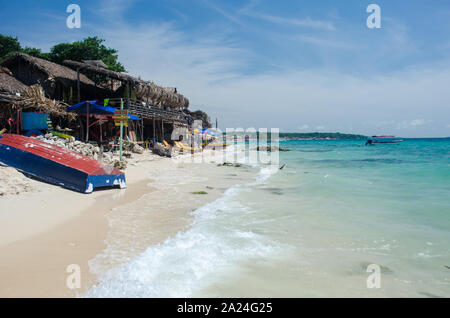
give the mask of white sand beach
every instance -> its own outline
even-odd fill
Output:
[[[204,163],[187,163],[180,159],[161,158],[146,151],[143,155],[134,155],[126,171],[127,189],[98,191],[88,195],[78,193],[30,179],[11,168],[1,167],[3,194],[0,198],[0,291],[0,297],[79,297],[96,282],[96,275],[141,253],[149,246],[160,243],[189,227],[191,220],[190,212],[220,197],[226,189],[247,179],[255,174],[253,169],[245,167],[224,167],[208,161]],[[78,264],[81,268],[82,289],[71,290],[65,285],[69,274],[65,271],[70,264]],[[116,257],[109,257],[112,250]],[[202,191],[206,194],[193,194]]]

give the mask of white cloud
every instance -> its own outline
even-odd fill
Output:
[[[441,122],[448,117],[448,106],[450,102],[450,91],[447,87],[450,80],[450,62],[442,61],[432,65],[412,66],[406,70],[378,75],[369,73],[358,76],[344,70],[314,68],[301,70],[293,68],[279,68],[275,71],[267,72],[262,71],[246,74],[242,71],[260,52],[254,52],[230,41],[226,34],[187,33],[176,28],[170,23],[131,25],[118,18],[115,24],[91,29],[107,40],[107,45],[119,49],[120,60],[132,74],[153,81],[162,86],[177,86],[180,92],[189,98],[193,109],[201,108],[209,113],[213,119],[218,116],[220,127],[277,127],[283,130],[298,130],[298,120],[309,123],[307,129],[325,124],[328,131],[350,132],[368,134],[395,134],[405,136],[448,135],[448,122]],[[44,31],[45,37],[41,37],[41,46],[45,46],[47,40],[59,41],[60,31],[53,37]],[[437,133],[432,132],[426,120],[433,120]],[[81,30],[89,34],[87,25]],[[313,41],[305,35],[303,39]]]
[[[430,124],[434,122],[434,120],[419,119],[415,119],[410,121],[405,120],[395,123],[397,128],[402,129],[413,129],[426,125]]]
[[[331,39],[326,37],[310,36],[303,35],[299,35],[292,37],[292,41],[293,40],[302,42],[319,46],[334,48],[341,49],[352,49],[357,47],[353,44],[342,41],[337,40],[334,38]]]
[[[250,52],[243,49],[224,44],[216,33],[217,40],[206,35],[192,41],[182,32],[176,30],[170,23],[154,25],[143,25],[139,27],[130,27],[126,25],[121,25],[116,29],[106,29],[102,32],[108,40],[108,45],[118,49],[121,60],[132,74],[140,76],[145,79],[152,80],[163,86],[177,86],[182,91],[189,87],[203,87],[203,94],[207,93],[208,86],[225,81],[229,81],[238,76],[237,70],[250,56]]]
[[[211,9],[215,11],[230,21],[240,25],[244,25],[243,24],[239,18],[238,19],[237,15],[230,13],[219,6],[210,1],[206,0],[203,0],[204,3]]]
[[[122,26],[117,30],[104,31],[108,39],[108,44],[119,49],[121,59],[131,73],[153,81],[164,86],[175,86],[190,99],[192,108],[201,108],[210,113],[212,118],[219,117],[219,122],[222,127],[277,127],[283,130],[291,130],[299,125],[294,122],[300,118],[313,122],[326,122],[328,131],[337,131],[338,127],[347,126],[353,130],[338,129],[342,132],[356,132],[370,135],[377,132],[376,127],[361,124],[369,119],[373,121],[398,122],[404,121],[405,117],[420,118],[432,114],[438,118],[443,118],[448,113],[447,106],[450,101],[450,92],[445,85],[450,81],[450,65],[445,63],[435,68],[420,68],[379,76],[356,77],[342,72],[335,72],[317,69],[305,71],[285,70],[274,73],[262,73],[251,75],[243,75],[240,71],[252,57],[253,53],[241,48],[223,44],[220,37],[216,41],[213,36],[193,41],[182,32],[176,30],[169,24],[165,25],[150,25],[133,28]],[[383,128],[383,133],[397,133],[401,135],[410,131],[393,123]],[[409,126],[414,125],[418,128],[425,127],[420,120],[409,120]]]
[[[309,129],[309,125],[305,124],[297,127],[299,128],[297,129],[304,131]]]
[[[138,0],[101,0],[96,8],[96,13],[108,20],[114,20],[122,18],[124,12],[134,4]]]
[[[415,127],[416,126],[421,126],[425,124],[427,122],[423,119],[414,119],[416,120],[412,120],[410,123],[410,125]]]
[[[255,18],[282,25],[298,26],[302,27],[306,27],[323,30],[332,31],[336,30],[335,26],[331,22],[322,20],[315,20],[308,17],[303,19],[293,18],[289,18],[278,16],[261,13],[256,12],[248,10],[243,13],[246,15]]]

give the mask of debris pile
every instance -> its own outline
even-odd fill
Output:
[[[161,156],[171,158],[172,156],[170,147],[167,147],[156,142],[153,148],[153,153],[158,155]]]
[[[59,147],[67,149],[85,156],[90,157],[96,160],[101,160],[104,164],[111,165],[121,170],[127,169],[127,160],[123,157],[121,162],[118,154],[109,152],[102,152],[99,146],[75,140],[75,138],[65,139],[66,138],[61,138],[52,134],[47,134],[44,136],[38,136],[34,138]],[[130,148],[132,152],[140,154],[144,153],[144,149],[136,144],[131,144],[129,148]],[[131,158],[131,153],[128,151],[124,151],[124,157],[128,157]]]
[[[290,150],[286,148],[282,148],[277,146],[258,146],[256,149],[256,151],[269,152],[286,152],[290,151]]]
[[[133,143],[131,147],[130,147],[132,152],[135,153],[139,154],[143,154],[144,152],[144,148],[140,146],[136,143]]]

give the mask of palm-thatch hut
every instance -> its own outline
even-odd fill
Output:
[[[23,94],[27,86],[21,82],[14,78],[12,72],[8,69],[4,67],[0,67],[0,99],[2,98],[1,96],[6,96],[3,98],[7,98],[9,96],[19,94]]]
[[[11,72],[7,68],[1,67],[0,70],[0,131],[4,128],[11,128],[11,120],[9,120],[15,113],[15,109],[13,109],[13,102],[22,94],[23,94],[27,86],[17,80],[13,77]]]
[[[78,82],[80,85],[80,99],[99,99],[106,98],[110,92],[101,87],[96,87],[95,83],[84,75],[80,74],[67,67],[42,59],[38,58],[22,53],[16,53],[3,61],[0,65],[9,69],[14,77],[21,82],[29,86],[38,84],[43,88],[45,95],[49,98],[66,102],[70,104],[76,102],[78,98]]]
[[[73,114],[66,112],[66,108],[67,104],[46,98],[43,89],[37,84],[30,87],[13,77],[13,73],[6,67],[0,67],[0,130],[5,128],[11,132],[20,133],[21,129],[21,112],[33,112],[46,113],[55,119],[70,120],[74,118]]]
[[[189,100],[185,97],[177,92],[177,88],[164,88],[159,86],[152,82],[143,80],[123,73],[112,71],[104,67],[104,63],[100,61],[90,61],[80,62],[67,60],[63,63],[82,72],[96,73],[121,82],[123,87],[116,91],[118,97],[133,97],[138,100],[154,106],[163,107],[167,107],[174,110],[181,110],[189,108]]]
[[[121,103],[117,100],[121,98],[125,99],[125,105],[130,113],[140,117],[142,120],[140,124],[130,128],[130,131],[134,129],[137,136],[142,140],[146,140],[151,139],[160,141],[165,140],[170,140],[171,133],[175,126],[183,126],[187,124],[187,120],[189,116],[183,112],[189,108],[189,100],[178,92],[176,88],[164,88],[152,82],[143,80],[126,74],[109,70],[104,65],[101,61],[87,61],[81,62],[66,60],[64,64],[71,67],[78,72],[103,76],[110,80],[111,89],[117,81],[121,85],[114,92],[113,97],[108,101],[111,105],[117,107]]]

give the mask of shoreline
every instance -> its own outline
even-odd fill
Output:
[[[0,238],[0,252],[2,256],[0,263],[0,297],[77,297],[83,295],[87,290],[98,282],[98,275],[110,268],[122,263],[144,251],[147,247],[161,243],[180,232],[189,228],[192,220],[190,212],[220,197],[226,189],[243,181],[241,174],[231,173],[235,167],[220,167],[207,161],[200,164],[185,163],[181,160],[161,158],[147,152],[134,158],[126,172],[127,180],[127,189],[95,192],[88,196],[32,180],[42,190],[32,193],[25,193],[0,199],[0,204],[6,208],[0,215],[2,227]],[[66,281],[70,274],[65,271],[70,264],[78,264],[81,269],[81,289],[73,291],[67,288]],[[96,266],[92,273],[92,264],[100,255],[105,260],[105,253],[111,248],[115,249],[127,256],[118,260],[106,260],[103,268]],[[121,246],[117,244],[135,223],[143,224],[147,227],[134,229],[135,234],[143,237],[126,237]],[[162,181],[154,178],[159,175],[165,179],[176,180],[173,184],[169,182],[161,188]],[[119,216],[125,221],[116,227],[112,217]],[[206,190],[208,195],[196,195],[192,193]],[[140,212],[150,210],[143,220]],[[21,213],[11,213],[13,208]],[[22,224],[24,218],[28,220],[27,224]],[[151,235],[143,236],[148,230]],[[209,183],[215,186],[204,186]],[[148,202],[152,203],[149,210]]]
[[[9,224],[2,223],[2,235],[0,239],[0,251],[2,258],[0,265],[0,297],[75,297],[77,293],[66,288],[66,279],[69,274],[65,271],[70,264],[78,264],[81,268],[81,280],[82,286],[87,286],[95,278],[89,271],[88,260],[102,251],[105,247],[104,241],[108,230],[108,224],[104,214],[112,207],[134,201],[151,189],[146,187],[147,183],[145,179],[132,180],[125,191],[118,189],[96,192],[90,195],[81,194],[48,184],[44,184],[33,180],[36,185],[43,187],[43,191],[32,193],[23,193],[14,197],[2,198],[2,206],[7,205],[10,212],[12,205],[19,205],[18,211],[28,211],[9,218]],[[31,218],[30,222],[24,227],[21,223],[25,217]]]

